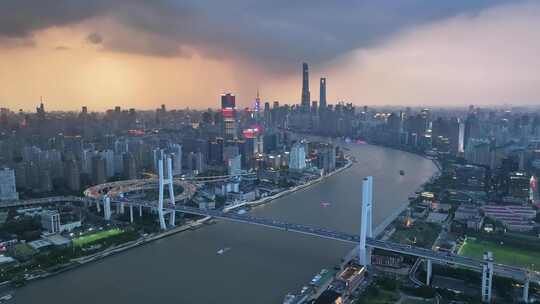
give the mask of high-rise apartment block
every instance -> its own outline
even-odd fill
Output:
[[[9,200],[18,200],[18,194],[16,190],[16,183],[14,169],[4,168],[0,170],[0,201]]]

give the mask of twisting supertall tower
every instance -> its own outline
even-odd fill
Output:
[[[322,77],[324,78],[320,78],[320,88],[319,107],[320,111],[324,111],[325,110],[327,106],[326,93],[326,78]]]
[[[302,65],[302,72],[303,70],[302,77],[302,89],[301,102],[301,106],[303,111],[309,111],[310,105],[310,100],[309,81],[309,77],[308,64],[304,62]]]
[[[159,192],[158,209],[158,213],[160,224],[161,229],[165,230],[167,227],[165,220],[164,200],[164,189],[165,185],[168,185],[169,191],[169,207],[167,212],[170,213],[169,226],[175,226],[175,213],[174,209],[175,205],[175,200],[173,187],[174,187],[172,171],[172,159],[168,156],[166,157],[167,165],[167,179],[164,178],[164,159],[160,158],[158,162],[159,180]]]

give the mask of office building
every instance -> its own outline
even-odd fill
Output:
[[[44,169],[38,171],[39,177],[39,192],[51,192],[53,189],[52,179],[50,171],[46,169]]]
[[[104,150],[99,152],[99,153],[101,157],[105,161],[106,165],[106,174],[107,178],[113,177],[115,172],[115,162],[114,151],[112,150]]]
[[[79,168],[78,164],[75,159],[70,159],[65,161],[64,167],[65,171],[65,180],[67,188],[72,191],[80,191],[81,189],[81,184]]]
[[[223,154],[223,158],[226,163],[229,159],[230,159],[235,157],[240,154],[239,147],[236,145],[230,145],[225,147],[224,146]]]
[[[204,171],[205,171],[205,167],[204,156],[201,152],[190,152],[187,157],[187,169],[193,173],[200,173]]]
[[[241,173],[241,155],[237,154],[237,155],[228,159],[228,174],[231,175],[237,175]]]
[[[209,163],[212,165],[223,165],[223,160],[224,142],[222,138],[218,138],[214,141],[210,141],[208,147]]]
[[[481,137],[480,134],[480,123],[478,117],[474,114],[469,114],[466,119],[465,121],[464,132],[464,149],[466,150],[468,146],[471,142],[473,139],[477,139]]]
[[[327,105],[326,94],[326,78],[320,78],[320,89],[319,108],[322,112],[323,111],[325,110]]]
[[[466,160],[470,163],[480,165],[485,165],[489,166],[491,162],[490,144],[488,140],[483,140],[471,138],[466,142],[464,154]]]
[[[221,96],[221,125],[223,138],[224,137],[228,139],[233,139],[237,137],[236,109],[235,106],[235,96],[229,93],[228,93]]]
[[[289,168],[295,170],[302,170],[306,168],[306,157],[305,148],[303,144],[299,143],[295,143],[292,147],[289,154]]]
[[[301,105],[302,109],[304,112],[308,112],[310,107],[310,102],[311,102],[310,98],[309,83],[309,77],[308,64],[303,62],[302,67],[302,84]]]
[[[171,144],[169,148],[169,155],[171,156],[172,160],[173,171],[173,175],[177,175],[182,173],[182,145],[178,144]]]
[[[122,155],[123,159],[123,175],[125,179],[136,179],[137,177],[137,165],[136,160],[132,153],[127,152]]]
[[[530,176],[523,172],[511,172],[508,178],[508,191],[509,195],[521,199],[528,200],[530,195]]]
[[[92,158],[92,180],[94,184],[101,184],[106,182],[107,181],[106,168],[106,162],[101,156],[97,155]]]
[[[336,160],[335,149],[333,145],[329,144],[327,144],[320,148],[318,152],[318,167],[319,169],[323,169],[325,174],[326,174],[336,169]]]
[[[60,215],[58,211],[46,210],[41,213],[41,224],[42,228],[46,230],[49,233],[56,233],[60,232]]]
[[[0,169],[0,201],[9,200],[18,200],[18,194],[16,190],[16,184],[15,173],[13,169],[5,168]]]
[[[458,153],[464,153],[464,149],[465,145],[464,146],[465,136],[465,124],[463,121],[459,121],[459,126],[458,145]]]

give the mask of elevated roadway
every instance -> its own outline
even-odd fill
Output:
[[[170,211],[174,210],[177,212],[212,217],[225,220],[260,226],[307,235],[349,243],[357,245],[360,241],[360,237],[358,235],[336,231],[324,228],[300,224],[289,223],[284,221],[257,217],[246,214],[240,214],[233,212],[224,212],[217,210],[205,210],[183,205],[167,206]],[[374,238],[367,238],[367,245],[372,248],[376,248],[387,251],[414,256],[442,264],[451,265],[457,265],[481,271],[485,262],[483,261],[462,256],[404,244],[387,241],[378,240]],[[532,282],[540,283],[540,277],[538,273],[529,271],[519,267],[494,263],[494,273],[500,276],[514,279],[520,281],[525,281],[528,277]],[[122,202],[128,205],[139,206],[151,208],[155,208],[155,203],[142,201],[130,200],[116,201]]]

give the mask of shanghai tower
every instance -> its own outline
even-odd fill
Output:
[[[327,104],[326,97],[326,78],[320,78],[320,92],[319,105],[320,109],[326,109]]]
[[[302,75],[303,85],[302,83],[302,88],[301,105],[303,110],[308,110],[310,106],[310,98],[309,83],[309,79],[308,64],[304,62],[302,66],[303,73]]]

